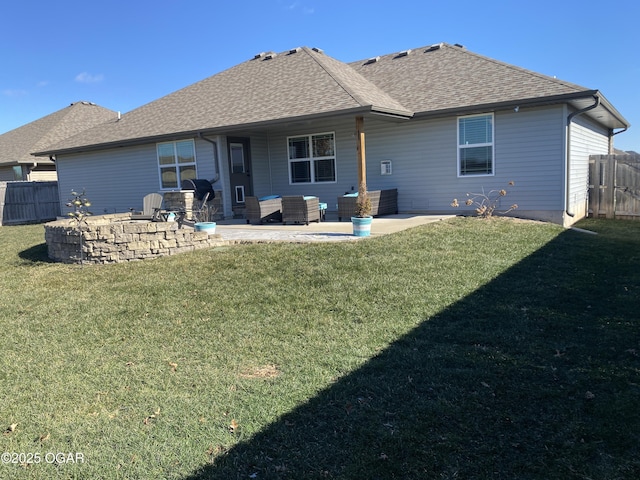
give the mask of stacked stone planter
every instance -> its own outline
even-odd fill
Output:
[[[90,217],[82,228],[82,239],[83,261],[87,263],[104,264],[140,260],[181,253],[226,244],[219,235],[210,235],[205,232],[197,232],[187,226],[179,229],[176,222],[131,221],[131,214],[116,214]],[[48,249],[48,255],[52,260],[67,263],[80,263],[80,236],[68,218],[45,224],[45,239]]]

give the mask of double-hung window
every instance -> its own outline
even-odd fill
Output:
[[[182,141],[161,143],[157,144],[157,153],[160,177],[161,189],[171,189],[178,188],[184,180],[197,178],[196,171],[196,167],[195,148],[193,140],[186,140]]]
[[[485,114],[462,117],[458,118],[458,176],[490,175],[494,175],[494,129],[493,114]]]
[[[336,182],[336,171],[335,138],[334,133],[322,133],[322,134],[288,137],[288,155],[290,184],[304,183],[327,183]]]

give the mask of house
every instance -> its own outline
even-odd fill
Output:
[[[0,135],[0,181],[41,181],[56,180],[56,170],[54,162],[47,156],[40,158],[32,156],[31,152],[43,149],[66,138],[111,119],[116,118],[117,113],[89,102],[82,102],[73,103],[67,107],[23,126]]]
[[[358,189],[359,165],[363,165],[369,190],[397,188],[399,212],[462,213],[450,206],[453,198],[463,198],[466,192],[505,187],[512,180],[516,185],[509,194],[508,203],[519,203],[518,216],[569,225],[586,215],[589,154],[608,154],[612,149],[614,135],[630,125],[600,92],[472,53],[462,46],[441,43],[346,64],[316,48],[302,47],[279,53],[261,53],[237,65],[37,153],[55,156],[63,201],[65,192],[84,187],[94,204],[94,213],[124,211],[140,205],[144,193],[177,190],[184,178],[208,178],[221,193],[226,216],[241,214],[246,195],[316,195],[334,211],[337,197]]]

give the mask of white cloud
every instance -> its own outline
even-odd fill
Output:
[[[48,86],[50,82],[48,80],[44,80],[37,83],[37,87],[41,88],[44,87]]]
[[[25,90],[15,89],[6,89],[2,91],[2,95],[10,97],[19,97],[27,95],[29,93]]]
[[[303,14],[307,14],[307,15],[315,13],[315,9],[306,5],[304,5],[297,1],[295,1],[291,3],[287,3],[284,8],[291,11],[296,10],[302,10]]]
[[[98,83],[103,81],[104,80],[104,76],[105,75],[101,74],[94,75],[87,72],[82,72],[75,77],[75,81],[81,83]]]

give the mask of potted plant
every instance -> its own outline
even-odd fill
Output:
[[[353,234],[356,236],[370,236],[372,220],[371,211],[372,208],[370,199],[367,192],[366,186],[363,181],[359,186],[358,197],[355,210],[355,216],[351,217],[353,228]]]
[[[194,211],[194,217],[195,221],[194,228],[197,231],[204,231],[210,234],[215,234],[216,228],[217,225],[215,221],[212,221],[217,210],[215,206],[205,203],[198,211]]]

